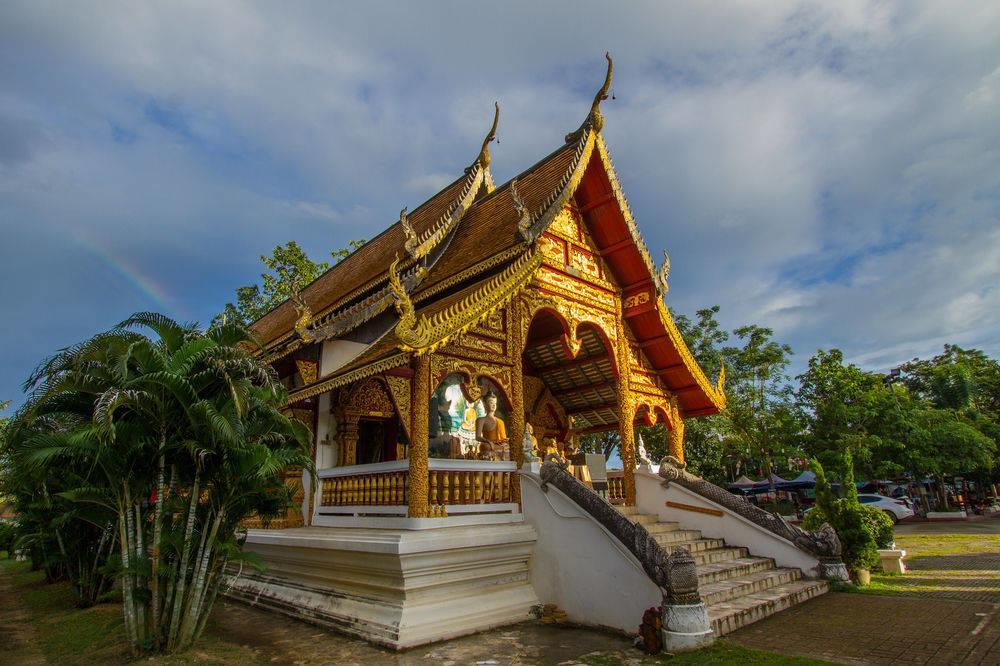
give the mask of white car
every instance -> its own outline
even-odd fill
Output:
[[[894,523],[906,518],[912,517],[914,513],[903,499],[893,499],[885,496],[874,494],[859,494],[858,498],[861,504],[872,506],[881,510],[891,517]]]

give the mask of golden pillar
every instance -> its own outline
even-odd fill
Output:
[[[684,454],[684,431],[685,425],[680,410],[677,398],[672,396],[670,404],[670,414],[671,428],[668,433],[669,437],[668,450],[669,455],[675,458],[679,462],[683,464],[685,459]]]
[[[623,481],[626,505],[633,507],[636,503],[635,468],[636,464],[635,430],[634,425],[635,407],[630,384],[631,365],[624,319],[622,315],[619,328],[618,353],[618,361],[619,379],[617,389],[617,398],[619,419],[620,441],[620,452],[623,465]]]
[[[411,400],[412,430],[409,451],[409,483],[408,516],[420,518],[429,516],[428,487],[429,410],[430,384],[430,359],[428,354],[417,356],[415,371],[412,380]]]
[[[508,338],[510,357],[512,365],[511,372],[511,413],[509,417],[509,437],[511,452],[511,458],[516,464],[519,469],[523,463],[523,443],[526,419],[525,415],[524,398],[522,355],[525,341],[521,339],[523,330],[521,319],[524,309],[521,305],[519,298],[513,298],[510,306],[509,331]],[[520,484],[516,475],[512,482],[512,502],[520,503]]]

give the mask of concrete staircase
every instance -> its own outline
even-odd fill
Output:
[[[681,545],[689,550],[697,565],[700,591],[708,610],[709,617],[716,635],[721,636],[826,592],[830,589],[825,581],[806,580],[799,569],[777,567],[772,559],[752,556],[746,547],[727,546],[723,539],[703,538],[701,531],[684,529],[676,522],[661,522],[655,514],[639,514],[636,507],[618,506],[619,510],[632,521],[643,525],[668,552]]]

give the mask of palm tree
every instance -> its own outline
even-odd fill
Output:
[[[281,480],[280,471],[289,464],[311,468],[306,425],[280,413],[287,396],[272,369],[253,355],[253,341],[243,326],[232,322],[203,331],[154,313],[138,313],[110,331],[51,357],[28,380],[33,392],[22,420],[74,419],[78,426],[61,432],[43,432],[31,438],[31,460],[46,471],[71,461],[92,469],[86,483],[62,494],[71,501],[104,507],[114,514],[120,554],[125,626],[134,651],[182,651],[198,639],[229,563],[244,558],[238,532],[240,522],[250,515],[274,516],[288,505],[291,494]],[[152,338],[138,332],[148,328]]]

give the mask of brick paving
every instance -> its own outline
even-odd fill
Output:
[[[914,535],[954,533],[1000,535],[1000,519],[986,523],[954,525],[908,525],[897,531],[897,542],[908,551],[907,562],[910,570],[906,575],[889,579],[898,593],[890,595],[830,593],[733,633],[728,638],[745,646],[847,663],[880,664],[979,664],[1000,665],[1000,546],[1000,540],[992,536],[976,540],[970,548],[971,552],[921,555],[919,546],[928,542]]]

